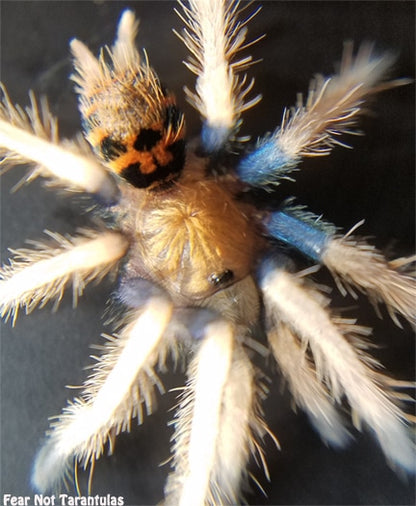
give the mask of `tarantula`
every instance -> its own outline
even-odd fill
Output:
[[[392,61],[389,56],[373,56],[368,46],[362,46],[355,58],[347,48],[339,74],[328,80],[317,76],[305,101],[299,98],[295,108],[285,112],[281,128],[250,146],[238,137],[242,113],[258,101],[250,96],[252,85],[243,74],[252,59],[238,56],[245,47],[247,18],[238,22],[238,3],[197,1],[182,7],[181,15],[188,28],[180,35],[193,55],[187,64],[198,76],[195,92],[187,91],[190,101],[204,118],[200,141],[185,142],[184,119],[172,93],[163,87],[144,56],[140,57],[134,45],[137,26],[133,13],[126,11],[121,19],[115,44],[97,59],[78,40],[71,43],[75,64],[75,76],[85,135],[99,159],[93,158],[83,140],[59,143],[55,120],[43,103],[40,111],[35,99],[27,112],[12,104],[4,89],[0,139],[8,163],[35,162],[35,167],[27,179],[40,175],[65,188],[94,194],[106,216],[100,215],[108,230],[84,231],[73,239],[51,233],[51,242],[37,243],[34,249],[17,251],[10,265],[3,266],[0,298],[3,317],[15,320],[20,306],[28,312],[52,299],[59,301],[68,282],[73,282],[75,300],[88,282],[119,270],[120,282],[114,299],[126,312],[103,347],[102,355],[81,393],[54,422],[35,463],[32,481],[38,490],[50,490],[64,477],[74,460],[86,468],[102,454],[107,443],[111,451],[116,433],[130,429],[130,419],[151,411],[155,387],[161,387],[155,368],[164,367],[167,356],[186,357],[189,376],[175,418],[172,470],[165,491],[167,504],[235,503],[240,500],[250,454],[263,461],[262,439],[268,432],[259,404],[265,393],[265,380],[250,360],[257,350],[255,327],[260,321],[267,334],[270,348],[298,406],[305,410],[323,439],[336,446],[344,446],[350,437],[337,408],[346,401],[350,405],[355,425],[369,425],[392,464],[412,471],[415,452],[406,432],[407,415],[400,409],[393,381],[375,370],[377,363],[364,351],[368,329],[334,315],[319,287],[306,279],[312,268],[294,274],[288,257],[292,249],[329,268],[342,292],[363,290],[374,303],[385,302],[393,319],[397,313],[414,322],[414,282],[408,273],[398,272],[409,260],[388,262],[366,242],[349,234],[342,238],[334,227],[289,201],[258,206],[252,188],[267,188],[292,175],[302,157],[329,154],[341,134],[354,130],[365,99],[381,89],[399,83],[383,81]]]

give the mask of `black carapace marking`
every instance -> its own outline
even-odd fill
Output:
[[[143,151],[149,151],[156,146],[158,142],[162,139],[162,134],[159,130],[147,129],[142,129],[137,136],[133,146],[135,150],[140,152]]]
[[[103,157],[105,161],[109,161],[118,158],[121,154],[126,152],[127,148],[122,142],[115,140],[108,136],[100,141],[100,150]]]
[[[185,141],[178,140],[166,148],[172,153],[173,157],[172,161],[164,165],[159,164],[155,158],[153,160],[156,168],[151,172],[145,173],[141,172],[141,163],[139,162],[132,163],[125,168],[120,173],[121,176],[134,186],[138,188],[146,188],[156,182],[164,183],[167,180],[171,180],[178,176],[182,170],[185,162]]]

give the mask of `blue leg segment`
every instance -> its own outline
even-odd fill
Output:
[[[277,211],[271,213],[265,221],[264,225],[268,234],[272,237],[279,240],[288,245],[296,249],[306,256],[315,261],[320,262],[322,254],[327,244],[332,239],[332,234],[327,231],[323,230],[318,225],[314,225],[297,217],[292,216],[289,212]]]
[[[229,128],[223,127],[214,127],[210,125],[206,122],[204,122],[201,133],[201,137],[202,147],[206,154],[212,154],[220,151],[228,141],[231,132]]]
[[[261,187],[266,186],[273,183],[277,183],[279,178],[285,177],[289,172],[293,171],[300,160],[287,156],[278,146],[274,136],[260,142],[254,151],[249,152],[240,162],[237,168],[237,173],[240,179],[252,186]]]

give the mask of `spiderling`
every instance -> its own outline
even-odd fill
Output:
[[[368,352],[371,330],[350,318],[340,318],[331,307],[326,291],[312,281],[314,267],[295,273],[290,258],[293,249],[310,263],[327,267],[344,297],[363,292],[375,306],[385,304],[392,319],[400,326],[401,318],[415,324],[415,280],[410,268],[414,257],[388,261],[376,248],[352,232],[346,234],[290,200],[258,206],[248,197],[255,188],[267,190],[285,180],[305,157],[329,155],[349,134],[358,132],[358,122],[371,96],[406,82],[386,80],[394,59],[389,55],[376,55],[370,45],[364,43],[355,55],[351,45],[346,45],[339,73],[331,77],[315,76],[305,97],[299,95],[295,106],[284,111],[281,125],[252,144],[239,137],[243,113],[261,100],[246,72],[251,69],[252,57],[245,54],[250,44],[247,25],[253,16],[242,3],[219,0],[193,0],[186,4],[179,0],[178,13],[186,27],[178,35],[191,53],[185,65],[196,75],[195,90],[185,89],[189,102],[202,116],[201,138],[190,142],[186,135],[185,119],[172,91],[162,85],[147,56],[134,46],[139,24],[131,10],[122,12],[114,44],[94,56],[84,43],[75,39],[70,43],[74,64],[73,79],[78,96],[84,137],[71,141],[59,139],[57,123],[44,100],[38,102],[32,93],[27,110],[13,104],[3,85],[0,115],[0,153],[7,165],[31,164],[25,183],[39,176],[68,191],[91,194],[108,217],[97,229],[83,229],[71,238],[47,231],[50,239],[15,251],[0,272],[0,315],[14,323],[21,308],[27,313],[52,301],[57,306],[67,285],[72,283],[74,302],[82,295],[85,285],[110,273],[119,277],[114,299],[123,310],[113,333],[108,333],[82,390],[52,421],[44,443],[34,461],[32,486],[41,493],[57,489],[76,466],[92,467],[108,448],[111,454],[117,434],[130,430],[133,418],[144,424],[155,406],[155,391],[164,391],[159,374],[171,362],[186,361],[187,380],[174,415],[171,470],[165,489],[165,504],[186,506],[232,504],[244,501],[244,489],[253,478],[248,466],[252,455],[268,476],[264,439],[270,437],[279,445],[265,421],[261,404],[267,394],[266,379],[251,359],[262,345],[255,345],[259,325],[296,406],[305,411],[321,438],[334,447],[345,447],[352,437],[342,411],[348,406],[356,429],[369,428],[392,467],[414,473],[415,449],[409,433],[412,420],[403,407],[404,396],[397,388],[399,384],[380,371],[380,364]]]

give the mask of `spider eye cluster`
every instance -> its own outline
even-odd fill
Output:
[[[217,287],[222,286],[234,280],[234,274],[232,270],[226,269],[225,271],[218,273],[212,273],[209,277],[209,281],[212,285]]]

